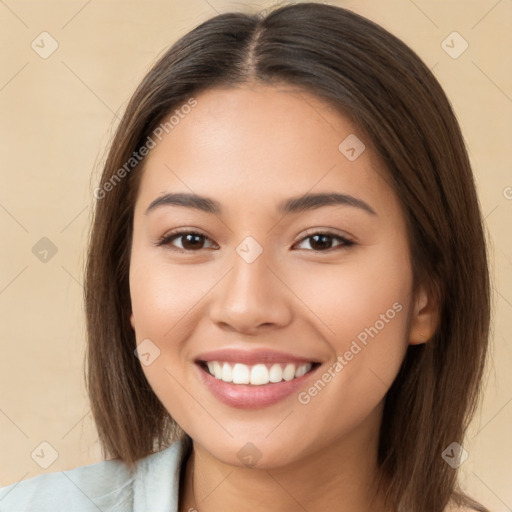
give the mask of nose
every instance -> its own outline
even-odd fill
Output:
[[[270,267],[264,252],[251,264],[235,253],[232,262],[232,267],[215,289],[210,309],[210,319],[224,330],[230,330],[251,335],[267,329],[282,328],[291,322],[293,315],[291,300],[293,295],[286,286],[284,276],[280,276],[276,269]]]

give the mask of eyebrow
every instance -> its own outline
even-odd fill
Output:
[[[312,194],[308,193],[303,195],[289,198],[277,204],[277,212],[284,215],[307,211],[330,205],[341,205],[355,207],[363,210],[372,215],[378,216],[374,209],[362,200],[347,194],[333,193],[318,193]],[[153,200],[145,211],[146,215],[153,210],[165,206],[178,206],[195,209],[206,213],[220,215],[222,212],[222,207],[220,203],[210,198],[190,193],[168,193]]]

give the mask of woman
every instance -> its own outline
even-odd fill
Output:
[[[431,72],[407,46],[379,26],[347,10],[327,5],[307,3],[282,7],[262,18],[238,13],[221,14],[194,29],[169,49],[143,80],[129,104],[115,136],[99,185],[86,274],[86,305],[88,332],[88,392],[106,461],[66,472],[43,475],[0,491],[0,509],[72,510],[201,511],[262,510],[442,512],[455,509],[487,510],[459,491],[455,472],[464,459],[463,436],[477,403],[489,332],[489,285],[485,241],[473,177],[460,130],[445,94]]]

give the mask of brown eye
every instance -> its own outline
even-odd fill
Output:
[[[192,252],[206,248],[205,246],[205,241],[211,241],[209,238],[202,234],[196,232],[185,231],[172,233],[161,238],[157,244],[159,246],[167,246],[172,250],[188,251]],[[180,240],[178,247],[173,243],[178,240]]]
[[[332,249],[348,247],[355,245],[355,243],[339,235],[333,233],[325,232],[319,232],[309,235],[301,240],[300,243],[303,243],[305,241],[309,241],[309,244],[312,250],[316,252],[325,252]],[[333,241],[336,240],[340,242],[337,246],[333,246]]]

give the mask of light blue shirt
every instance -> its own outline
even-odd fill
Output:
[[[108,460],[75,468],[70,470],[43,474],[0,488],[0,512],[178,512],[180,473],[184,460],[189,455],[190,438],[186,437],[159,452],[150,455],[138,461],[135,472],[131,474],[121,460]]]

